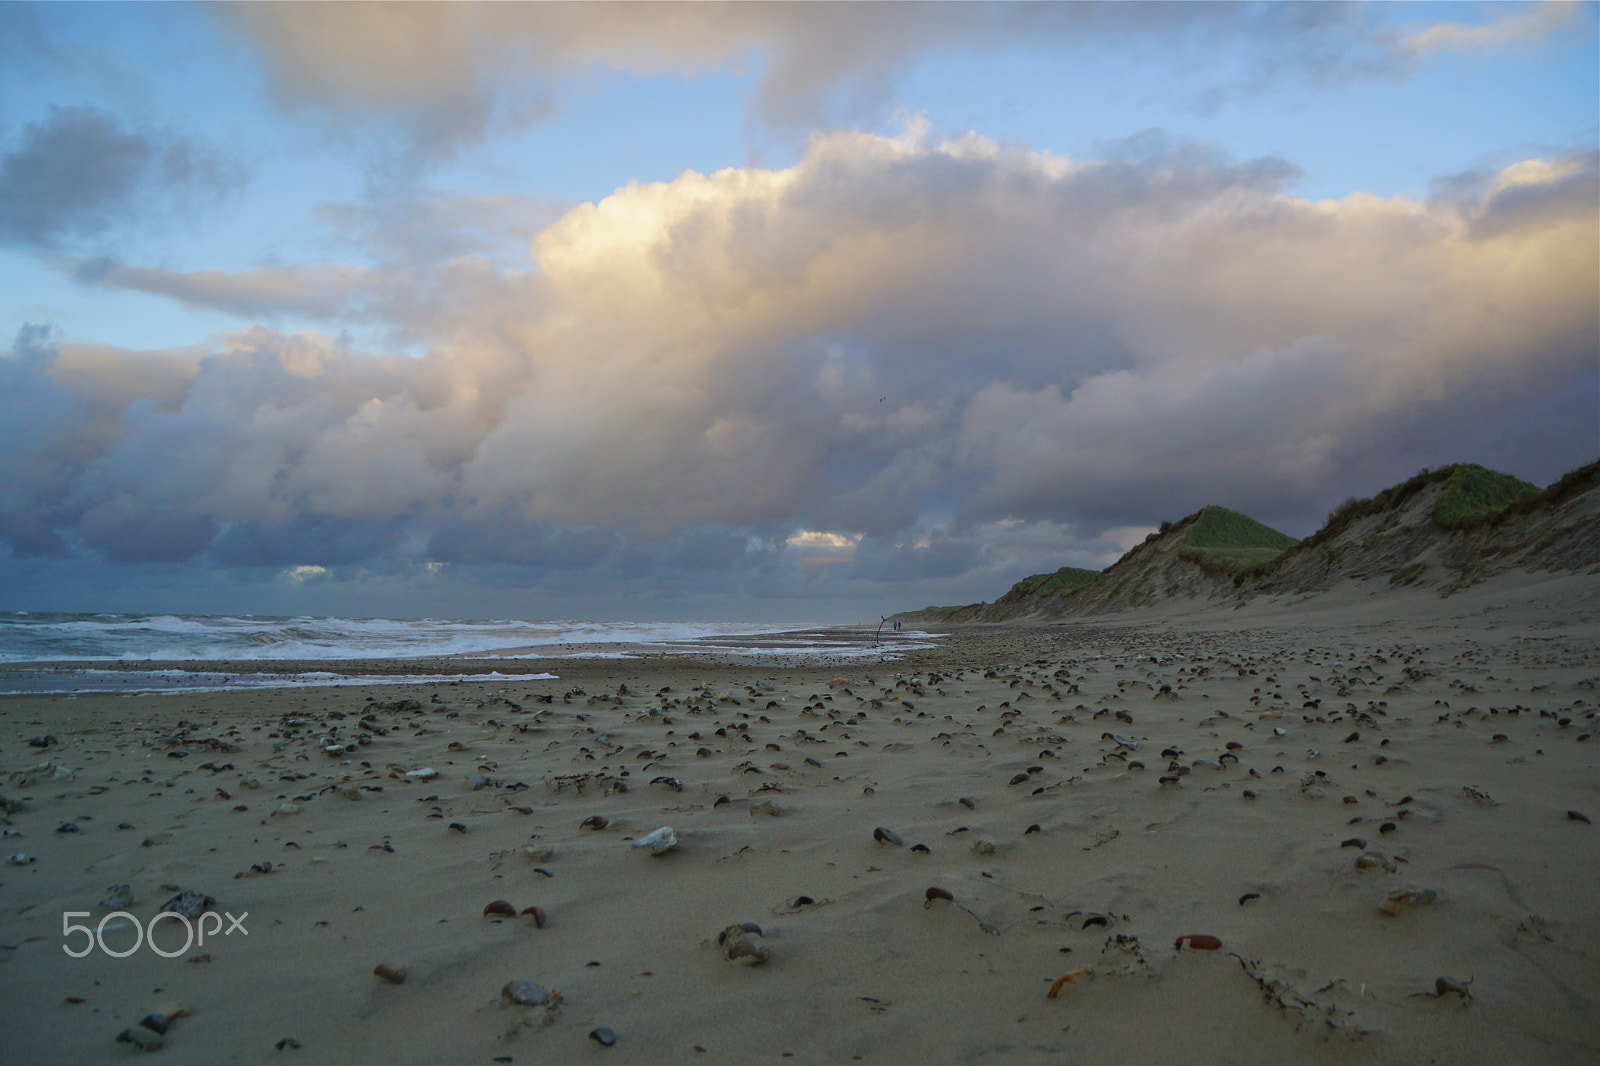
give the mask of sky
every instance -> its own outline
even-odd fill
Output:
[[[1595,4],[851,4],[0,4],[0,610],[504,618],[852,622],[920,606],[994,600],[1019,578],[1069,565],[1101,570],[1161,523],[1217,503],[1304,537],[1339,503],[1448,462],[1477,462],[1543,485],[1600,455],[1600,48]]]

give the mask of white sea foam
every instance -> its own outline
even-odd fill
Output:
[[[384,674],[344,674],[327,671],[314,671],[291,674],[273,673],[229,673],[200,670],[45,670],[0,672],[0,693],[98,694],[103,693],[139,694],[223,691],[272,688],[427,685],[466,683],[500,684],[559,679],[554,673],[512,674],[499,673],[394,675]]]
[[[76,615],[21,613],[0,616],[0,662],[17,663],[73,661],[319,661],[489,655],[502,651],[551,648],[563,645],[678,642],[710,636],[743,637],[794,630],[795,626],[712,623],[673,623],[417,619],[275,618],[155,615]]]

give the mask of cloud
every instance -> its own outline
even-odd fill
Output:
[[[1540,454],[1557,469],[1512,472],[1547,479],[1594,456],[1592,417],[1552,398],[1592,380],[1600,318],[1595,153],[1530,159],[1430,199],[1300,201],[1282,192],[1295,171],[1281,159],[1231,160],[1212,146],[1146,134],[1079,161],[968,138],[935,143],[916,127],[895,138],[848,132],[814,138],[791,168],[740,168],[627,187],[539,228],[514,269],[477,257],[229,275],[106,269],[100,281],[252,310],[318,307],[330,324],[370,318],[429,340],[420,358],[360,355],[323,336],[252,328],[203,353],[128,353],[22,340],[7,381],[41,419],[15,469],[42,463],[0,530],[17,552],[61,550],[49,537],[125,560],[209,559],[231,565],[413,568],[436,562],[483,577],[519,567],[567,587],[694,589],[841,589],[916,579],[955,593],[970,575],[1002,577],[1113,558],[1128,533],[1215,501],[1305,530],[1340,498],[1464,454],[1490,463],[1531,411],[1544,411]]]
[[[1429,23],[1413,29],[1405,35],[1404,44],[1408,51],[1417,54],[1446,49],[1461,51],[1496,48],[1535,41],[1549,36],[1566,27],[1577,16],[1578,6],[1573,0],[1543,0],[1536,4],[1515,4],[1503,8],[1508,14],[1478,25],[1444,22]]]
[[[45,119],[24,125],[18,142],[0,158],[0,241],[31,248],[52,250],[102,238],[197,197],[220,195],[240,185],[242,173],[199,142],[169,134],[131,129],[115,116],[92,106],[52,107]]]
[[[571,79],[597,69],[690,78],[721,72],[752,75],[750,114],[759,125],[787,131],[836,126],[877,117],[898,81],[921,62],[942,56],[1017,51],[1073,52],[1111,48],[1147,51],[1175,70],[1191,57],[1237,54],[1243,80],[1194,87],[1197,102],[1210,107],[1230,93],[1288,82],[1315,87],[1406,73],[1425,55],[1441,48],[1470,48],[1555,33],[1572,15],[1568,4],[1514,12],[1478,27],[1436,22],[1402,34],[1377,10],[1354,4],[763,3],[759,4],[243,3],[215,6],[216,17],[260,54],[269,88],[285,107],[322,116],[337,128],[390,136],[387,165],[411,173],[495,134],[516,132],[555,113]]]

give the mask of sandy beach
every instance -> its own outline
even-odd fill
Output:
[[[18,1064],[119,1062],[146,1054],[117,1036],[153,1012],[170,1012],[156,1060],[177,1063],[797,1062],[1574,1063],[1600,1059],[1600,737],[1600,578],[1517,574],[1457,596],[1330,594],[1313,609],[1280,602],[1222,615],[1176,611],[1060,625],[964,627],[900,659],[730,661],[709,655],[533,660],[557,680],[133,695],[11,696],[0,699],[6,858],[0,866],[0,1060]],[[202,946],[171,916],[131,953],[137,932],[183,891],[200,893]],[[670,825],[677,845],[659,854],[630,845]]]

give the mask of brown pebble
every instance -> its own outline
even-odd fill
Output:
[[[376,966],[373,971],[375,975],[393,984],[402,984],[406,979],[406,972],[404,968],[390,963],[383,963]]]
[[[516,909],[510,902],[503,900],[495,900],[486,905],[483,909],[483,916],[502,916],[515,917],[517,913]]]
[[[943,888],[935,887],[929,887],[925,893],[925,899],[930,903],[934,900],[938,899],[953,902],[953,894]]]
[[[1175,949],[1181,950],[1185,941],[1188,941],[1189,947],[1196,950],[1218,950],[1222,945],[1220,939],[1214,936],[1201,934],[1199,935],[1191,934],[1178,937],[1175,943]]]
[[[1231,750],[1235,751],[1243,749],[1242,743],[1237,741],[1228,741],[1225,746],[1227,750]]]

